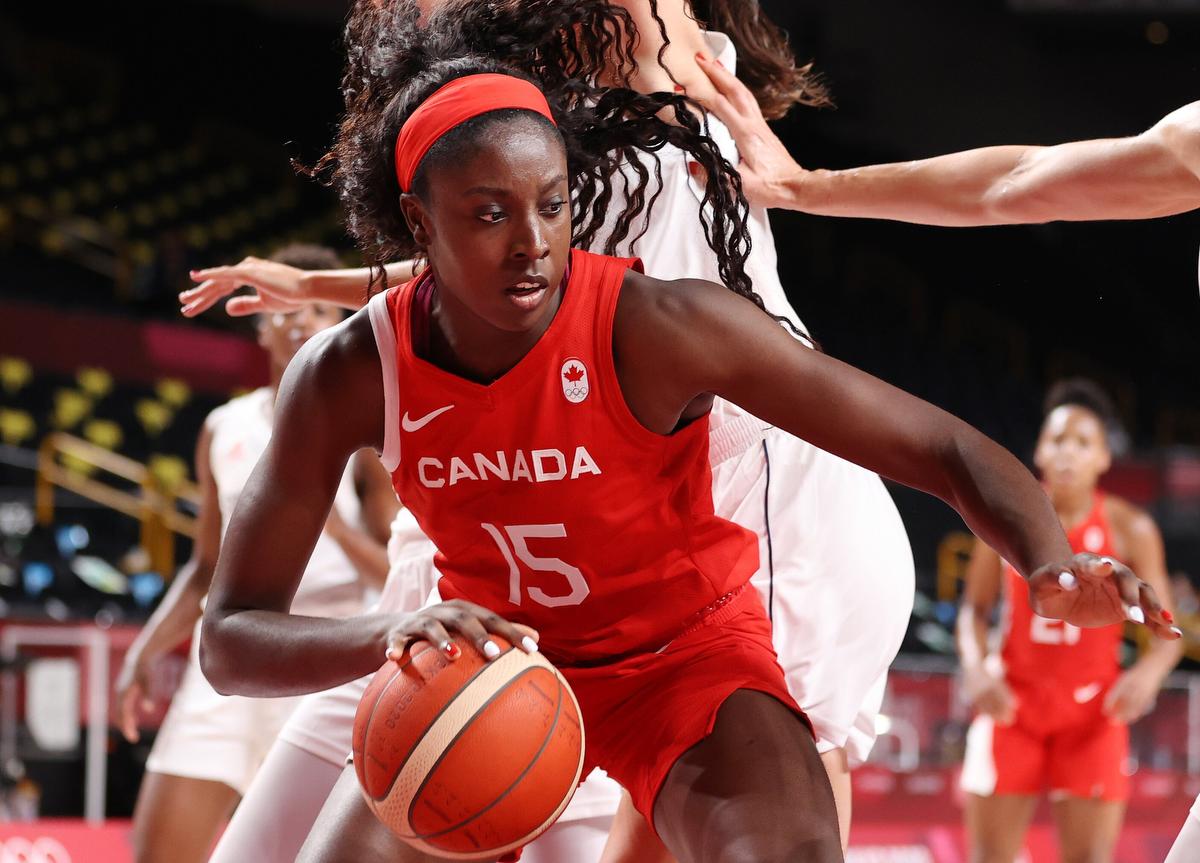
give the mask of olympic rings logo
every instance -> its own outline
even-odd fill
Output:
[[[69,853],[61,843],[52,838],[43,836],[32,840],[22,837],[13,837],[0,841],[0,863],[73,863]]]

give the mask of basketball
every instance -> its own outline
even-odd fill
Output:
[[[567,682],[540,653],[528,654],[495,635],[491,638],[504,652],[490,662],[473,645],[456,638],[462,656],[454,662],[425,641],[413,644],[402,663],[388,660],[372,679],[358,706],[353,733],[353,755],[358,780],[370,808],[393,833],[419,850],[449,859],[490,859],[527,844],[551,826],[566,807],[579,782],[583,763],[584,734],[578,704]]]

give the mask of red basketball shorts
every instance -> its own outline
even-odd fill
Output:
[[[1017,717],[1012,725],[1002,725],[986,716],[977,716],[969,729],[961,783],[964,791],[984,796],[999,794],[1035,795],[1047,790],[1054,797],[1069,796],[1120,802],[1127,799],[1129,782],[1125,771],[1129,747],[1129,727],[1105,715],[1102,707],[1109,684],[1094,683],[1076,687],[1051,681],[1038,684],[1010,684],[1017,699]]]
[[[755,590],[746,587],[656,653],[640,654],[597,667],[559,667],[573,688],[583,713],[587,752],[583,776],[596,766],[602,767],[629,792],[637,809],[652,823],[653,806],[661,785],[680,756],[711,733],[720,707],[738,689],[759,691],[772,696],[796,713],[811,731],[811,725],[789,693],[771,643],[771,626]]]

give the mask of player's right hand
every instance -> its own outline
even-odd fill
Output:
[[[1000,725],[1011,725],[1016,719],[1016,698],[1001,676],[984,666],[964,670],[964,687],[966,695],[971,704],[981,713],[990,716]]]
[[[225,305],[226,314],[234,317],[247,316],[260,313],[292,312],[311,302],[304,289],[303,270],[278,262],[248,256],[236,265],[215,267],[191,272],[190,276],[198,285],[179,294],[182,315],[194,318],[243,286],[253,288],[254,294],[232,297]]]
[[[1153,588],[1139,578],[1126,566],[1110,557],[1080,552],[1066,562],[1041,567],[1029,577],[1029,591],[1032,609],[1040,616],[1062,620],[1080,627],[1099,627],[1129,621],[1147,626],[1155,636],[1167,640],[1182,638],[1182,632],[1163,615],[1163,608]]]
[[[399,662],[407,648],[413,641],[424,640],[437,647],[451,660],[457,660],[462,652],[452,639],[452,631],[475,645],[490,661],[500,656],[500,649],[488,637],[493,633],[532,654],[537,651],[538,632],[528,627],[510,622],[489,609],[464,600],[452,600],[427,607],[417,612],[402,614],[387,635],[386,657]]]
[[[115,695],[117,703],[117,713],[121,731],[126,740],[131,743],[137,743],[140,736],[138,728],[138,709],[148,712],[154,708],[154,701],[148,694],[150,690],[148,674],[148,663],[138,654],[128,653],[115,684]]]

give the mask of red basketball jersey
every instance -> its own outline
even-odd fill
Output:
[[[1029,601],[1027,583],[1014,568],[1005,563],[1005,579],[1008,604],[1008,625],[1002,652],[1007,677],[1018,682],[1055,681],[1067,686],[1109,682],[1119,674],[1119,650],[1123,629],[1121,624],[1095,628],[1081,628],[1061,621],[1044,618],[1034,614]],[[1089,552],[1100,555],[1115,556],[1110,527],[1105,512],[1104,495],[1097,490],[1092,509],[1084,520],[1068,532],[1068,540],[1074,553]]]
[[[708,455],[707,416],[670,435],[653,434],[637,421],[623,399],[613,360],[613,319],[623,279],[632,262],[573,250],[565,290],[554,319],[534,347],[511,370],[489,385],[478,384],[446,371],[415,355],[413,333],[425,331],[417,295],[423,277],[387,292],[387,312],[396,341],[400,460],[392,476],[397,493],[438,548],[439,591],[443,599],[464,598],[540,630],[542,648],[565,665],[660,648],[691,624],[704,609],[747,582],[759,563],[755,535],[714,515]]]

